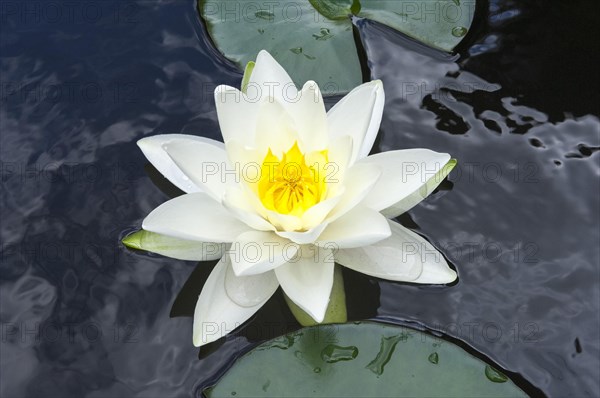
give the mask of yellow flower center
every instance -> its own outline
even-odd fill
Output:
[[[279,213],[300,216],[308,209],[321,201],[325,194],[326,188],[325,177],[322,169],[327,161],[327,150],[314,153],[309,157],[316,161],[309,165],[304,154],[300,150],[296,141],[293,146],[280,159],[272,153],[270,148],[261,165],[261,175],[258,184],[258,195],[263,205],[268,209]]]

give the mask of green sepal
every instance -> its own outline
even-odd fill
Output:
[[[186,240],[163,235],[145,230],[141,230],[129,235],[122,239],[122,243],[128,248],[136,250],[143,250],[163,255],[172,258],[189,261],[209,261],[218,259],[222,257],[227,245],[220,243],[202,242]]]
[[[249,61],[246,66],[242,80],[241,86],[241,90],[244,94],[245,93],[247,92],[248,84],[249,84],[252,73],[255,66],[255,62],[253,61]]]
[[[122,243],[127,247],[131,249],[139,250],[143,250],[142,245],[142,241],[145,235],[150,232],[142,230],[141,230],[129,235],[122,239]]]

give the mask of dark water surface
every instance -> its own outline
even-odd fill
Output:
[[[98,1],[82,2],[0,1],[1,101],[0,115],[2,172],[1,205],[1,397],[134,397],[197,396],[242,353],[260,341],[297,327],[278,293],[241,332],[200,352],[191,343],[192,319],[191,315],[194,297],[213,264],[186,262],[128,251],[120,245],[120,238],[137,228],[152,209],[178,193],[148,164],[134,142],[151,134],[180,132],[220,138],[212,93],[217,84],[239,85],[241,73],[213,52],[191,0],[164,1]],[[376,317],[390,322],[407,323],[441,333],[494,361],[533,395],[591,397],[600,396],[599,276],[600,147],[597,1],[520,1],[498,0],[481,7],[477,21],[455,58],[441,57],[374,23],[356,20],[373,78],[381,78],[388,98],[376,151],[417,147],[450,152],[460,164],[437,193],[399,220],[420,233],[441,249],[459,272],[459,282],[453,287],[418,286],[378,281],[346,271],[348,303],[353,319]]]

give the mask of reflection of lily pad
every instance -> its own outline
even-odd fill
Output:
[[[206,22],[211,38],[224,55],[242,67],[254,59],[260,50],[266,49],[288,70],[298,86],[308,80],[316,80],[324,93],[345,92],[362,83],[362,74],[351,22],[349,16],[354,15],[378,21],[432,47],[451,52],[467,33],[472,21],[475,8],[475,0],[417,0],[411,1],[393,0],[283,0],[276,2],[235,2],[228,0],[198,0],[200,12]]]
[[[207,394],[209,398],[238,396],[245,397],[319,396],[352,397],[406,396],[415,397],[523,397],[528,396],[510,381],[499,383],[488,379],[489,366],[452,344],[413,330],[368,322],[359,324],[329,325],[306,328],[284,336],[291,343],[282,348],[280,344],[281,338],[264,343],[238,360],[231,370]]]

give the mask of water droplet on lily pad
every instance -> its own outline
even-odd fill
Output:
[[[274,14],[271,12],[262,10],[256,12],[255,15],[258,18],[269,21],[273,21],[275,18],[275,14]]]
[[[452,29],[452,35],[456,37],[461,37],[465,36],[468,30],[467,29],[467,28],[461,26],[457,26]]]
[[[291,48],[290,51],[297,55],[304,55],[307,59],[314,60],[317,58],[315,57],[305,53],[304,52],[302,47],[297,47],[295,48]]]
[[[294,337],[290,335],[285,335],[274,339],[268,344],[268,348],[274,348],[283,349],[285,350],[291,347],[294,343]]]
[[[322,41],[327,40],[333,37],[333,33],[332,35],[330,29],[326,28],[321,28],[319,34],[313,34],[312,36],[317,40]]]
[[[262,389],[265,393],[268,389],[271,383],[271,382],[272,381],[268,380],[263,384]]]
[[[439,356],[437,352],[433,352],[435,353],[430,354],[428,358],[429,362],[433,364],[438,364],[439,360]]]
[[[486,365],[485,372],[486,377],[491,381],[495,383],[503,383],[507,381],[508,380],[507,376],[502,373],[489,365]]]
[[[382,337],[381,342],[380,349],[375,359],[372,360],[367,366],[367,368],[377,375],[383,374],[384,368],[385,366],[390,360],[397,344],[403,340],[407,340],[409,334],[405,333],[400,333],[402,334],[386,337]]]
[[[329,344],[323,349],[321,353],[321,358],[324,362],[331,363],[335,363],[341,361],[347,361],[352,360],[356,358],[358,354],[358,348],[354,346],[350,346],[346,347]]]

